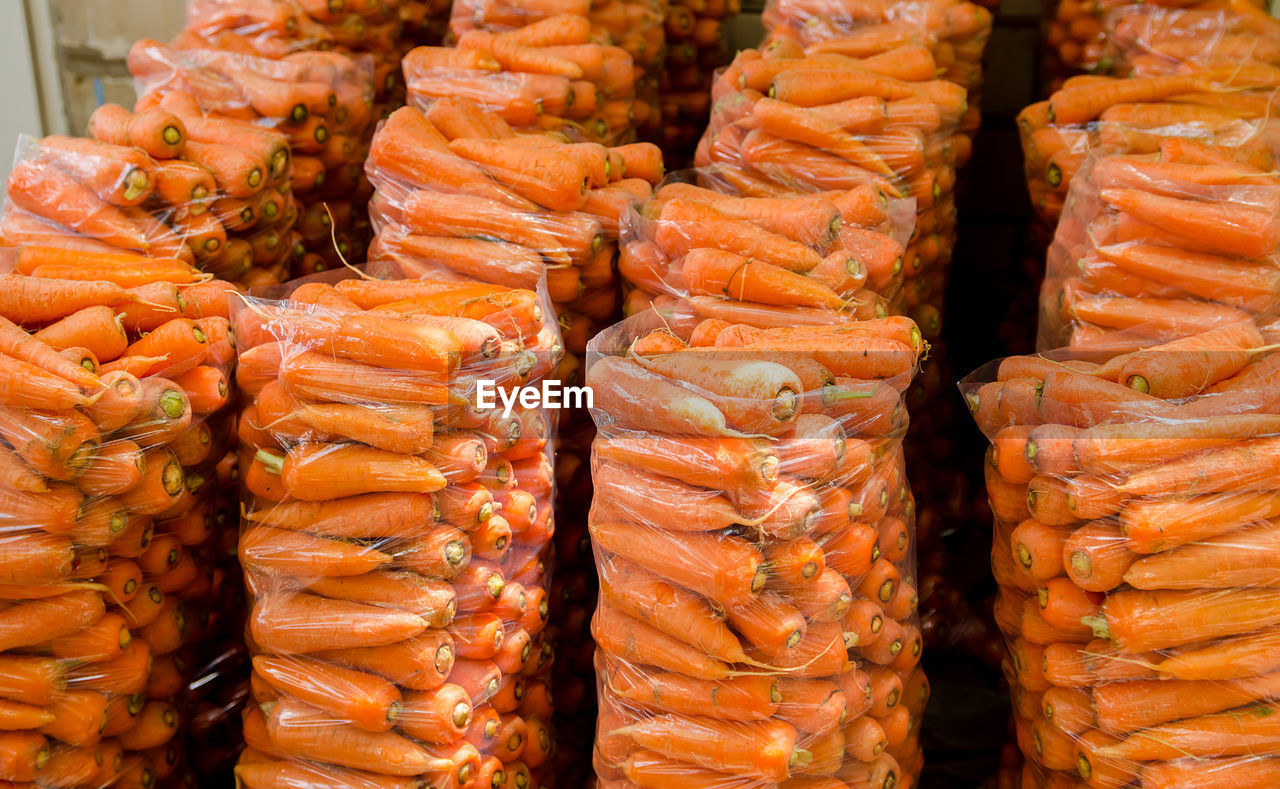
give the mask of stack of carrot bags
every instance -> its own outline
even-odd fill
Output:
[[[294,283],[284,301],[249,299],[234,313],[240,353],[236,380],[249,400],[238,421],[245,497],[239,552],[252,600],[248,631],[253,661],[253,702],[243,724],[247,747],[235,771],[240,785],[252,788],[322,785],[475,787],[548,785],[553,744],[548,680],[554,649],[546,637],[548,544],[552,533],[554,415],[538,407],[486,408],[486,387],[536,386],[554,370],[563,351],[549,304],[532,290],[460,281],[406,279],[397,271],[394,277]]]
[[[665,21],[667,49],[660,86],[662,127],[660,137],[656,139],[673,165],[686,166],[691,162],[694,149],[707,124],[711,102],[710,92],[716,70],[727,64],[729,56],[725,40],[724,25],[741,11],[739,0],[673,0],[668,7]]]
[[[233,286],[198,270],[186,245],[164,246],[133,213],[109,201],[126,196],[139,200],[156,185],[154,163],[138,151],[101,144],[108,166],[99,168],[93,140],[49,138],[16,164],[9,180],[3,225],[57,222],[66,229],[65,246],[41,245],[39,239],[5,240],[4,304],[0,306],[0,360],[9,379],[0,396],[0,420],[3,511],[8,524],[0,541],[0,653],[1,780],[13,785],[75,788],[180,786],[189,780],[182,745],[188,714],[186,695],[194,645],[208,629],[208,600],[220,593],[213,572],[218,479],[227,462],[228,377],[235,356],[226,303]],[[152,129],[164,140],[163,128],[139,121],[132,130]],[[113,158],[123,150],[142,159]]]
[[[918,725],[929,690],[918,664],[922,642],[915,620],[912,502],[902,463],[901,438],[907,422],[902,396],[925,346],[916,326],[907,317],[770,328],[715,319],[673,323],[652,311],[633,317],[593,339],[587,372],[599,432],[591,460],[596,488],[590,523],[602,594],[593,622],[600,707],[594,762],[601,789],[665,789],[672,786],[912,787],[919,775]]]
[[[287,217],[297,233],[292,246],[292,271],[280,268],[272,272],[277,283],[290,278],[289,273],[308,273],[340,265],[340,258],[360,258],[369,236],[366,212],[368,188],[361,168],[374,122],[372,76],[369,59],[357,60],[333,52],[299,51],[271,60],[231,50],[213,48],[179,35],[177,49],[146,38],[135,43],[128,64],[137,81],[140,97],[138,107],[161,106],[197,125],[213,125],[232,120],[264,132],[276,131],[286,144],[266,150],[242,144],[242,155],[263,155],[269,152],[291,177],[297,204],[289,203]],[[253,216],[246,216],[254,230]]]
[[[637,77],[635,63],[625,49],[595,40],[597,29],[586,14],[588,3],[574,9],[520,7],[495,0],[478,3],[455,3],[451,27],[456,40],[455,48],[417,47],[407,55],[402,65],[411,100],[421,108],[437,98],[469,99],[519,129],[562,132],[577,140],[611,144],[627,141],[632,136],[633,108]]]
[[[660,101],[660,86],[664,71],[664,60],[667,50],[666,26],[669,19],[666,0],[596,0],[587,15],[592,24],[592,41],[614,44],[629,54],[634,63],[635,95],[632,110],[632,126],[641,139],[660,142],[664,121]]]
[[[0,221],[0,237],[7,246],[39,245],[95,253],[129,253],[166,259],[179,258],[224,279],[247,283],[283,270],[289,257],[292,200],[289,187],[287,149],[281,135],[237,123],[186,124],[178,115],[158,107],[133,113],[117,105],[104,105],[93,114],[89,139],[53,135],[38,141],[23,138],[9,184],[9,205]]]

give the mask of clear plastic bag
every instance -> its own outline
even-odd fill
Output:
[[[713,170],[676,173],[656,191],[653,199],[638,206],[624,218],[619,270],[634,289],[624,307],[628,315],[654,307],[660,311],[733,321],[748,319],[776,326],[829,323],[852,319],[883,317],[902,288],[904,251],[914,223],[913,200],[886,200],[881,192],[869,185],[851,191],[763,198],[741,196]]]
[[[367,56],[356,59],[330,52],[302,51],[271,60],[214,49],[177,49],[144,39],[132,47],[129,62],[138,84],[139,108],[159,106],[185,119],[206,139],[246,149],[245,154],[269,158],[273,176],[279,171],[292,178],[292,192],[299,199],[284,229],[293,228],[298,233],[287,250],[294,253],[293,270],[274,271],[274,282],[288,280],[291,273],[310,273],[340,265],[341,258],[359,259],[367,243],[368,229],[365,215],[369,189],[362,172],[364,154],[374,121],[373,64]],[[250,284],[271,284],[265,277]],[[270,143],[255,138],[272,136]]]
[[[183,745],[191,713],[186,689],[197,646],[210,628],[221,472],[229,449],[228,385],[235,354],[226,301],[234,288],[176,258],[144,257],[96,241],[56,247],[51,236],[24,240],[19,247],[0,250],[5,301],[0,311],[0,359],[10,380],[0,397],[2,531],[1,613],[5,757],[0,780],[17,784],[76,787],[179,785],[192,778]],[[58,219],[81,231],[135,226],[82,184],[79,193],[60,192]],[[20,159],[10,179],[6,223],[17,214],[13,204],[53,197],[68,182],[46,179],[46,190],[18,196],[49,171],[71,178],[47,146],[42,157]],[[108,192],[109,180],[97,180],[103,198],[117,198],[143,183],[132,169]],[[89,159],[77,174],[106,172]]]
[[[457,3],[454,8],[454,26],[457,48],[421,47],[408,53],[403,64],[410,104],[424,110],[436,99],[465,98],[498,115],[516,128],[562,132],[574,139],[613,145],[633,140],[634,102],[637,78],[635,63],[626,49],[595,40],[591,19],[566,9],[520,25],[489,24],[459,29],[458,16],[466,12],[466,3]]]
[[[1175,8],[1156,6],[1125,6],[1111,11],[1107,17],[1109,55],[1114,73],[1145,76],[1182,71],[1189,67],[1200,68],[1265,64],[1274,66],[1280,63],[1280,47],[1277,43],[1280,25],[1262,9],[1246,3],[1240,3],[1228,8]]]
[[[1270,155],[1255,149],[1216,148],[1173,137],[1152,154],[1094,154],[1087,161],[1070,194],[1068,206],[1049,251],[1041,300],[1039,347],[1100,346],[1160,340],[1277,311],[1277,226],[1280,222],[1280,187],[1270,175]]]
[[[510,394],[545,379],[564,353],[544,293],[462,281],[403,280],[404,272],[372,267],[365,278],[294,283],[281,291],[287,301],[249,300],[235,314],[241,360],[237,382],[251,399],[239,421],[246,494],[240,553],[252,602],[248,630],[253,661],[253,699],[244,721],[245,752],[235,773],[247,787],[277,786],[283,780],[367,786],[414,785],[424,779],[440,786],[487,785],[503,776],[530,786],[551,785],[550,677],[554,648],[546,632],[553,491],[554,411],[521,403],[506,413],[491,384]]]
[[[1225,787],[1273,785],[1277,777],[1273,746],[1265,738],[1274,695],[1267,685],[1274,675],[1275,535],[1276,357],[1273,318],[1246,319],[1211,329],[1207,324],[1166,341],[1151,341],[1152,332],[1135,331],[1115,350],[1064,349],[1030,357],[1012,357],[981,369],[961,384],[979,426],[993,444],[984,467],[995,521],[992,565],[1000,591],[994,615],[1008,642],[1004,669],[1013,692],[1017,745],[1024,763],[1014,786],[1062,786]]]
[[[770,330],[708,320],[687,332],[649,313],[630,318],[595,338],[586,369],[598,430],[591,461],[596,488],[590,523],[602,593],[593,624],[600,709],[594,764],[601,787],[667,787],[679,782],[715,787],[769,787],[795,780],[878,786],[914,786],[919,770],[918,724],[929,690],[918,663],[922,641],[915,620],[913,501],[904,475],[900,442],[907,420],[902,398],[924,345],[914,324],[906,318]]]

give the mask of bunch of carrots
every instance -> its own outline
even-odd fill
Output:
[[[404,84],[398,62],[415,45],[439,42],[447,25],[448,5],[436,0],[396,0],[392,2],[369,2],[365,0],[187,0],[187,26],[175,43],[186,41],[182,48],[209,48],[278,60],[298,51],[328,51],[373,61],[376,118],[404,103]]]
[[[980,122],[979,106],[983,79],[982,60],[992,24],[992,15],[985,7],[963,0],[914,0],[907,2],[880,0],[853,3],[848,0],[768,0],[763,18],[767,33],[765,49],[787,40],[798,43],[812,54],[825,53],[864,58],[908,45],[926,47],[932,54],[938,71],[936,76],[963,86],[969,91],[968,105],[960,124],[960,131],[972,137]]]
[[[1079,76],[1069,78],[1048,100],[1032,104],[1019,113],[1018,122],[1024,151],[1027,183],[1036,212],[1052,226],[1058,221],[1072,180],[1092,149],[1099,148],[1137,154],[1157,153],[1165,139],[1183,139],[1205,144],[1241,148],[1241,155],[1268,169],[1273,136],[1272,105],[1280,85],[1280,68],[1269,63],[1229,56],[1193,60],[1174,67],[1160,55],[1135,57],[1133,74],[1126,78]],[[1153,25],[1168,15],[1153,9]],[[1212,44],[1203,40],[1198,45],[1211,53]],[[1265,36],[1253,36],[1259,43],[1269,39]]]
[[[37,141],[23,137],[7,187],[9,204],[0,220],[0,240],[6,246],[48,246],[95,254],[130,254],[152,256],[162,263],[176,258],[227,279],[244,280],[254,271],[283,266],[289,255],[288,214],[292,205],[288,190],[287,158],[279,163],[280,174],[273,176],[266,163],[233,142],[237,129],[199,127],[193,131],[176,115],[158,107],[133,114],[118,105],[105,105],[94,113],[90,139],[53,135]],[[265,150],[284,143],[278,135],[248,127],[243,134]],[[259,219],[270,212],[275,220],[254,233]],[[227,225],[231,224],[240,237],[228,237]]]
[[[213,279],[182,258],[31,245],[5,252],[8,272],[0,276],[0,363],[8,372],[0,396],[0,491],[6,523],[0,546],[0,779],[10,785],[78,788],[180,786],[188,779],[182,747],[192,646],[207,629],[207,599],[220,593],[212,571],[217,481],[230,461],[219,414],[229,398],[228,376],[235,353],[226,304],[232,285]]]
[[[1125,7],[1112,13],[1108,21],[1110,30],[1108,40],[1114,73],[1146,76],[1183,71],[1189,68],[1238,65],[1254,68],[1257,64],[1280,65],[1280,23],[1255,4],[1246,0],[1238,0],[1229,3],[1179,8],[1156,6],[1139,6]]]
[[[1274,328],[1247,316],[1240,321],[1184,330],[1166,342],[1135,334],[1129,351],[1101,353],[1072,348],[1042,356],[1010,357],[962,385],[979,425],[992,442],[985,469],[996,524],[992,563],[1000,591],[995,614],[1008,642],[1005,670],[1013,690],[1017,743],[1026,761],[1018,787],[1063,786],[1221,789],[1274,786],[1280,777],[1274,733],[1276,591],[1275,502],[1278,370]]]
[[[600,707],[594,762],[601,789],[667,789],[671,786],[914,787],[919,771],[918,726],[929,688],[920,669],[921,634],[915,624],[912,500],[905,481],[900,442],[907,418],[901,397],[925,345],[916,325],[903,317],[819,326],[761,328],[714,319],[671,328],[652,313],[629,319],[596,338],[588,374],[598,431],[592,462],[596,492],[590,524],[602,592],[593,623]]]
[[[548,682],[554,650],[546,636],[548,547],[553,530],[552,414],[539,408],[485,409],[477,398],[480,379],[505,388],[535,384],[552,372],[563,353],[555,323],[534,291],[473,282],[368,278],[298,284],[286,301],[249,300],[236,311],[240,389],[251,398],[238,420],[245,498],[239,552],[252,602],[249,620],[253,701],[244,720],[245,750],[235,771],[240,785],[254,789],[288,786],[473,787],[549,785],[554,742],[548,724],[552,711]]]
[[[710,188],[672,180],[625,218],[619,270],[633,287],[624,310],[629,315],[655,307],[675,321],[687,315],[778,327],[797,324],[818,325],[885,316],[902,283],[904,240],[910,233],[910,206],[891,200],[875,185],[867,184],[848,191],[768,197],[739,197],[711,171],[700,175]],[[762,110],[777,102],[765,98],[756,106]]]
[[[522,26],[488,22],[484,26],[460,27],[459,20],[467,5],[458,3],[454,12],[454,29],[457,39],[455,48],[417,47],[404,58],[403,67],[411,104],[425,110],[428,104],[440,99],[466,99],[499,116],[508,124],[519,129],[562,132],[578,140],[609,144],[627,141],[632,133],[634,95],[637,77],[635,64],[625,48],[593,41],[594,26],[586,14],[565,12],[547,15]],[[485,1],[485,8],[502,6],[501,0]]]
[[[707,124],[711,105],[710,92],[716,70],[726,65],[729,59],[723,28],[726,22],[740,12],[741,0],[674,0],[668,6],[665,21],[667,49],[660,87],[662,129],[658,141],[672,163],[683,167],[691,163],[694,149]]]
[[[1044,31],[1047,56],[1044,68],[1055,90],[1069,77],[1087,72],[1099,74],[1111,73],[1116,67],[1117,44],[1133,32],[1122,19],[1135,15],[1145,16],[1146,10],[1125,0],[1106,0],[1102,2],[1084,2],[1080,0],[1059,0],[1046,5],[1047,26]],[[1202,2],[1183,0],[1157,0],[1143,4],[1159,11],[1168,10],[1176,14],[1185,11],[1191,14],[1212,16],[1224,10],[1237,11],[1252,16],[1265,17],[1261,0],[1209,0]],[[1121,55],[1125,47],[1120,44]]]
[[[190,126],[233,126],[236,136],[228,140],[238,147],[249,177],[261,158],[269,169],[269,179],[291,184],[299,204],[283,205],[277,213],[298,234],[283,252],[293,254],[293,272],[281,267],[269,272],[276,283],[289,279],[288,273],[309,273],[340,265],[341,258],[354,259],[362,254],[369,235],[365,205],[370,191],[361,171],[374,118],[372,80],[369,65],[333,52],[299,51],[275,61],[227,50],[212,49],[184,34],[170,47],[148,39],[137,41],[130,51],[129,66],[141,89],[137,109],[159,106],[182,118]],[[251,209],[223,220],[255,229],[270,222],[265,209],[259,217]],[[250,137],[271,136],[270,144]],[[271,282],[264,274],[255,284]]]
[[[1041,302],[1040,347],[1125,345],[1141,336],[1158,340],[1268,315],[1280,308],[1280,283],[1276,260],[1280,252],[1280,182],[1273,176],[1270,156],[1259,151],[1213,147],[1177,137],[1162,141],[1158,153],[1096,155],[1085,165],[1050,250]]]

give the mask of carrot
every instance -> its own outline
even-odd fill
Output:
[[[48,743],[44,736],[33,732],[0,732],[0,778],[12,782],[29,782],[35,779],[38,772],[48,764],[52,754]]]
[[[1110,594],[1104,604],[1101,617],[1092,617],[1088,623],[1100,637],[1106,637],[1128,652],[1140,652],[1171,647],[1214,638],[1235,635],[1271,625],[1280,618],[1271,608],[1277,595],[1270,589],[1242,589],[1225,594],[1217,591],[1124,591]],[[1230,605],[1223,605],[1223,597],[1229,598]]]
[[[250,628],[256,641],[265,648],[279,652],[308,652],[359,647],[385,646],[418,635],[426,628],[425,620],[412,614],[345,601],[331,600],[304,593],[297,593],[258,599],[250,618]]]
[[[334,714],[366,731],[388,731],[400,716],[401,698],[399,691],[388,682],[361,672],[296,658],[286,659],[260,655],[253,659],[254,669],[274,687],[320,709]]]
[[[378,647],[358,647],[327,650],[315,653],[317,658],[358,669],[381,677],[408,689],[425,690],[437,687],[453,674],[455,657],[451,638],[443,631],[428,631],[419,637]]]
[[[327,499],[379,492],[430,493],[445,487],[444,476],[424,460],[357,445],[329,444],[307,444],[295,448],[279,462],[283,483],[292,496],[305,500],[319,498]],[[351,469],[341,470],[348,466],[356,466],[364,471],[364,476],[350,477]],[[273,455],[269,465],[277,463]]]
[[[1118,526],[1102,521],[1096,521],[1080,527],[1071,533],[1062,545],[1062,561],[1069,577],[1084,590],[1095,592],[1109,591],[1120,585],[1128,569],[1140,557],[1127,548],[1124,535]]]
[[[405,733],[425,742],[444,745],[461,739],[472,719],[472,705],[466,690],[455,684],[444,684],[430,690],[412,692],[406,696],[398,725]]]
[[[672,715],[658,715],[624,727],[618,731],[642,746],[670,756],[687,759],[704,766],[775,781],[785,780],[793,769],[803,766],[810,759],[810,753],[796,746],[796,730],[780,721],[746,723],[726,722]]]
[[[1248,523],[1273,517],[1280,513],[1280,497],[1270,492],[1241,492],[1161,499],[1140,499],[1129,502],[1121,512],[1120,517],[1128,548],[1137,553],[1155,553],[1189,543],[1218,536]]]
[[[1156,101],[1170,95],[1201,90],[1203,83],[1201,77],[1188,75],[1177,75],[1126,80],[1111,80],[1104,84],[1059,91],[1050,98],[1048,112],[1050,120],[1057,124],[1069,124],[1080,123],[1096,119],[1108,108],[1117,104]]]
[[[691,677],[708,680],[726,679],[731,675],[729,666],[709,656],[701,650],[683,643],[644,623],[620,613],[608,605],[600,605],[592,619],[592,635],[601,650],[627,662],[651,666]]]
[[[753,261],[730,252],[702,248],[692,250],[684,257],[682,272],[686,286],[691,293],[718,296],[727,296],[738,300],[785,306],[806,306],[839,309],[845,307],[845,301],[825,284],[768,263]]]
[[[354,787],[365,783],[374,782],[389,789],[414,789],[418,784],[417,778],[397,778],[390,776],[365,772],[339,769],[331,765],[314,766],[298,761],[268,761],[248,763],[243,756],[235,768],[235,776],[238,782],[251,789],[283,789],[287,787],[312,784],[321,781],[333,783],[337,786]]]
[[[1133,760],[1170,760],[1185,756],[1233,756],[1266,753],[1275,747],[1269,743],[1274,736],[1272,723],[1268,718],[1277,711],[1269,705],[1256,705],[1225,713],[1201,716],[1155,726],[1099,751],[1110,758]]]
[[[592,536],[603,548],[626,558],[659,575],[724,604],[745,603],[754,598],[764,585],[766,574],[762,556],[747,543],[731,538],[693,533],[680,535],[678,540],[652,529],[635,527],[618,523],[592,524]],[[691,563],[677,558],[687,554],[700,556],[696,572]]]
[[[768,263],[793,272],[805,272],[817,266],[823,258],[816,251],[798,242],[768,231],[749,222],[725,215],[711,205],[683,200],[670,200],[663,203],[660,219],[654,237],[655,242],[671,255],[677,257],[682,256],[694,249],[704,247],[732,252],[762,263]]]
[[[1269,758],[1250,756],[1246,757],[1215,759],[1190,758],[1151,763],[1142,770],[1142,783],[1152,789],[1174,789],[1178,787],[1197,785],[1207,789],[1261,789],[1272,784],[1280,774],[1280,762]]]
[[[242,562],[256,571],[307,577],[331,577],[358,576],[392,562],[392,557],[380,551],[343,542],[314,537],[293,531],[258,526],[243,533],[238,552]]]
[[[245,517],[249,521],[281,529],[297,530],[328,537],[357,539],[364,538],[398,539],[434,524],[437,519],[433,514],[433,501],[431,495],[398,493],[372,493],[358,496],[317,501],[293,501],[262,510],[248,512]]]
[[[713,437],[731,435],[724,416],[709,400],[666,382],[662,377],[646,371],[636,363],[617,357],[608,357],[597,360],[588,370],[587,379],[593,390],[596,407],[612,415],[616,423],[630,428],[669,433]],[[636,408],[637,397],[644,398],[645,408]]]
[[[364,732],[352,726],[327,722],[323,713],[296,702],[282,699],[273,703],[267,718],[267,728],[272,743],[292,755],[346,767],[388,775],[414,776],[426,773],[439,773],[447,762],[433,755],[412,741],[390,732]]]

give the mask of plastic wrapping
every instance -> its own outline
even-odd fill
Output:
[[[710,91],[716,71],[730,61],[724,28],[741,10],[739,0],[675,0],[669,4],[666,16],[667,50],[660,89],[662,126],[659,140],[666,155],[674,166],[689,166],[697,143],[707,124],[711,104]]]
[[[901,399],[923,347],[917,327],[905,317],[814,328],[764,329],[708,321],[687,334],[649,313],[629,319],[593,339],[587,373],[598,430],[591,464],[596,487],[590,521],[602,596],[593,622],[600,715],[594,753],[600,787],[768,787],[789,783],[914,787],[919,770],[918,724],[929,690],[918,665],[921,642],[915,619],[913,503],[903,472],[900,442],[907,416]]]
[[[768,36],[764,48],[770,49],[785,42],[797,44],[811,54],[838,54],[860,58],[883,55],[882,60],[893,60],[887,53],[908,45],[927,48],[933,56],[937,72],[922,79],[941,78],[963,86],[970,92],[959,129],[971,137],[980,122],[980,98],[983,79],[982,59],[992,26],[992,15],[987,9],[964,0],[911,0],[907,2],[884,0],[852,3],[847,0],[768,0],[763,17]]]
[[[253,699],[243,724],[247,749],[235,771],[240,784],[252,788],[289,784],[487,786],[504,778],[526,786],[552,785],[549,674],[555,650],[546,636],[548,547],[552,532],[554,412],[519,401],[507,412],[493,385],[509,395],[540,385],[564,353],[544,293],[478,283],[400,279],[405,272],[370,271],[394,277],[309,282],[290,289],[288,301],[249,300],[234,314],[240,342],[239,385],[252,399],[238,421],[246,494],[240,556],[252,601],[248,632],[253,661]]]
[[[1274,502],[1277,391],[1274,324],[1249,319],[1212,328],[1207,322],[1169,342],[1154,344],[1141,332],[1122,354],[1066,349],[1032,357],[1013,357],[980,370],[961,384],[981,429],[993,443],[984,468],[996,521],[992,565],[1000,591],[995,614],[1008,643],[1005,670],[1013,692],[1016,738],[1025,762],[1017,786],[1137,786],[1154,789],[1273,786],[1277,779],[1275,749],[1268,736],[1275,662],[1271,651],[1275,597]]]
[[[1045,40],[1047,55],[1044,67],[1052,89],[1056,90],[1066,78],[1082,73],[1110,74],[1117,70],[1115,42],[1112,37],[1116,30],[1114,16],[1129,14],[1138,9],[1127,0],[1106,0],[1092,3],[1075,0],[1059,0],[1045,4]],[[1143,5],[1177,14],[1185,11],[1195,15],[1205,13],[1211,16],[1222,13],[1223,4],[1187,2],[1183,0],[1157,0]],[[1261,0],[1241,0],[1228,5],[1234,10],[1246,14],[1263,14]]]
[[[655,192],[654,198],[624,216],[619,270],[635,289],[625,302],[628,315],[654,307],[662,311],[735,321],[745,319],[769,325],[823,324],[885,316],[902,286],[904,246],[915,223],[912,200],[888,200],[876,186],[866,185],[850,191],[768,198],[741,197],[713,171],[677,173]]]
[[[1215,69],[1114,80],[1102,77],[1078,77],[1070,79],[1049,100],[1028,106],[1017,117],[1026,163],[1026,176],[1033,204],[1039,215],[1053,226],[1059,220],[1072,180],[1092,149],[1143,154],[1158,152],[1165,140],[1184,139],[1194,147],[1196,143],[1241,149],[1240,156],[1269,163],[1267,150],[1273,148],[1272,106],[1280,80],[1269,68],[1262,73],[1239,64]],[[1105,102],[1092,98],[1101,89],[1113,89]]]
[[[1275,285],[1280,223],[1280,187],[1270,175],[1271,159],[1263,152],[1214,148],[1178,139],[1165,140],[1158,153],[1142,155],[1094,155],[1087,162],[1071,193],[1069,204],[1049,252],[1041,302],[1039,348],[1053,348],[1065,345],[1104,346],[1135,341],[1136,336],[1156,340],[1276,312],[1279,291]],[[1263,154],[1251,164],[1252,154]]]
[[[1238,3],[1229,8],[1171,8],[1156,6],[1127,6],[1114,10],[1107,16],[1109,55],[1114,73],[1145,76],[1221,66],[1256,68],[1261,65],[1280,65],[1280,24],[1259,7],[1245,3]]]
[[[213,569],[219,465],[226,451],[228,382],[235,357],[226,300],[233,287],[175,258],[150,258],[109,248],[43,246],[33,239],[2,253],[5,302],[0,307],[0,359],[11,377],[0,398],[3,518],[0,623],[4,758],[0,781],[72,788],[178,786],[191,778],[182,744],[190,715],[185,692],[196,644],[209,629],[209,598],[218,591]],[[107,214],[64,196],[61,219],[103,222]],[[19,161],[9,181],[11,203],[27,184],[31,160]]]
[[[453,25],[457,48],[419,47],[408,54],[403,64],[410,104],[424,110],[434,101],[446,98],[467,99],[496,114],[516,128],[563,132],[576,140],[612,144],[631,140],[637,75],[634,61],[625,49],[593,40],[593,24],[584,13],[575,13],[567,8],[529,17],[527,22],[461,24],[472,9],[465,3],[454,4]]]
[[[341,257],[358,258],[368,241],[365,207],[369,191],[362,172],[365,147],[373,124],[372,65],[368,59],[357,60],[332,52],[301,51],[273,60],[214,49],[175,49],[145,38],[132,46],[128,64],[138,83],[139,108],[160,106],[200,127],[207,138],[243,148],[240,157],[258,155],[268,159],[273,174],[289,175],[298,204],[287,218],[297,233],[291,244],[293,271],[310,273],[339,265]],[[268,284],[289,279],[290,270],[277,267],[270,278],[253,279],[252,284]],[[251,134],[272,136],[271,142],[244,139]],[[252,130],[227,121],[251,122]]]

